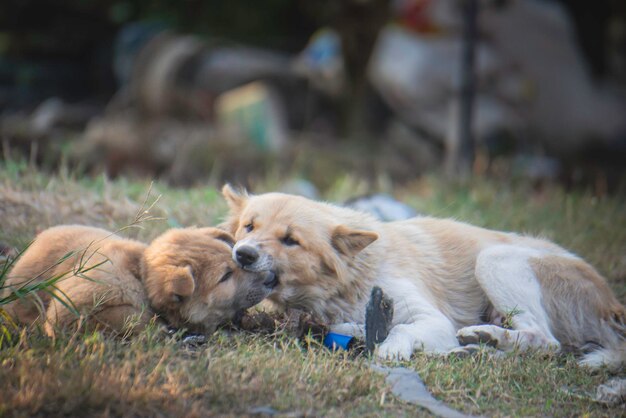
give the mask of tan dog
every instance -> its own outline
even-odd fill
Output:
[[[154,240],[149,246],[133,240],[125,239],[103,229],[73,225],[65,225],[51,228],[42,232],[14,265],[7,278],[5,296],[27,283],[31,285],[62,275],[52,292],[56,297],[42,291],[11,303],[3,308],[20,324],[30,324],[39,320],[45,323],[45,331],[52,336],[56,328],[63,328],[76,323],[80,318],[67,307],[73,305],[83,318],[87,325],[120,333],[132,325],[137,332],[146,326],[155,313],[159,313],[165,321],[174,326],[209,332],[222,322],[233,317],[237,310],[253,306],[270,292],[274,277],[270,272],[249,273],[239,269],[231,259],[232,235],[215,228],[191,228],[170,230]]]
[[[222,190],[231,210],[225,225],[238,240],[233,250],[233,258],[247,270],[274,269],[279,282],[269,299],[278,304],[307,310],[330,322],[336,332],[362,336],[366,304],[373,286],[380,286],[394,301],[394,322],[388,338],[378,347],[377,354],[382,357],[408,359],[416,348],[438,353],[459,350],[459,344],[488,342],[504,350],[533,348],[554,348],[565,345],[583,349],[596,348],[581,359],[581,363],[593,367],[605,364],[618,368],[626,356],[624,344],[626,311],[615,297],[604,279],[584,261],[551,242],[509,233],[487,230],[458,222],[419,216],[406,221],[383,223],[364,213],[291,195],[271,193],[256,196],[236,192],[227,185]],[[505,329],[492,323],[498,313],[511,314],[513,329]]]

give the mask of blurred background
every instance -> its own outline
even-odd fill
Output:
[[[599,195],[623,192],[626,167],[626,3],[622,0],[324,0],[268,0],[264,1],[170,0],[3,0],[0,4],[0,130],[3,159],[22,157],[45,170],[55,170],[64,164],[86,175],[156,177],[177,186],[229,181],[251,186],[259,176],[294,177],[322,190],[340,175],[349,174],[375,182],[400,185],[432,172],[463,178],[480,175],[564,184],[567,188],[586,187]]]

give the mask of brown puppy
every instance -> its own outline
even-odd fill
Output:
[[[162,314],[171,325],[203,332],[212,332],[221,323],[232,318],[239,311],[250,307],[258,303],[268,295],[276,284],[275,275],[267,269],[254,272],[244,271],[233,261],[231,255],[234,239],[229,233],[217,228],[187,228],[169,230],[153,241],[145,251],[142,264],[142,276],[147,293],[152,306],[158,313]]]
[[[37,321],[44,322],[47,334],[53,335],[55,329],[73,325],[80,319],[68,306],[76,307],[86,325],[119,333],[131,326],[135,332],[143,329],[156,312],[172,325],[210,332],[221,322],[233,316],[236,311],[257,304],[271,289],[273,274],[265,272],[250,273],[237,268],[230,258],[232,236],[216,228],[191,228],[170,230],[154,240],[149,246],[139,242],[122,238],[106,230],[86,226],[66,225],[51,228],[41,233],[13,267],[6,282],[5,296],[25,285],[33,285],[55,277],[62,276],[50,293],[40,291],[8,304],[3,308],[20,324],[30,324]]]

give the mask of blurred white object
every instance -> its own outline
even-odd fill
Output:
[[[479,142],[492,132],[502,130],[535,139],[551,150],[560,153],[579,151],[593,141],[602,140],[610,143],[626,133],[626,97],[593,80],[577,44],[569,15],[558,2],[537,0],[509,0],[500,7],[493,7],[491,2],[482,2],[479,18],[480,41],[477,46],[475,72],[477,86],[473,124],[475,136]],[[426,34],[390,25],[381,32],[370,61],[368,74],[372,83],[404,122],[422,129],[443,142],[452,137],[449,124],[455,111],[452,98],[458,93],[457,76],[461,58],[460,13],[455,0],[438,0],[425,3],[424,16],[429,19],[428,26],[435,29]],[[399,11],[412,0],[395,1]]]
[[[373,52],[368,71],[370,80],[384,98],[406,123],[418,126],[443,141],[448,129],[451,103],[457,88],[457,77],[461,51],[461,39],[456,36],[443,35],[439,36],[419,36],[400,27],[390,26],[382,31]],[[518,127],[520,122],[515,110],[497,95],[515,96],[506,99],[519,100],[519,92],[511,88],[520,84],[512,79],[502,81],[508,88],[508,92],[500,91],[479,90],[475,104],[475,115],[474,126],[477,136],[482,137],[502,127]],[[477,50],[476,59],[476,71],[478,79],[495,78],[503,64],[497,55],[486,45],[480,45]]]
[[[556,2],[535,0],[514,0],[501,10],[487,8],[481,13],[479,23],[482,30],[487,34],[494,49],[507,65],[517,67],[530,86],[532,97],[525,111],[528,126],[538,131],[544,141],[548,141],[550,147],[558,151],[577,150],[588,141],[600,139],[611,141],[626,132],[626,99],[594,83],[577,43],[570,18],[562,6]]]
[[[39,134],[44,134],[54,126],[61,117],[64,109],[64,104],[62,100],[58,98],[49,98],[41,103],[33,112],[31,116],[31,125],[34,133]]]
[[[374,194],[355,198],[346,202],[344,206],[360,211],[369,213],[373,215],[381,221],[394,221],[408,219],[417,215],[417,212],[409,206],[396,200],[391,196],[384,194]]]
[[[615,405],[623,403],[626,401],[626,379],[622,378],[613,378],[605,383],[598,386],[596,393],[595,401],[610,405]]]
[[[284,193],[291,194],[299,195],[307,198],[313,200],[319,200],[319,193],[315,185],[309,181],[302,179],[290,179],[280,187],[280,191]]]

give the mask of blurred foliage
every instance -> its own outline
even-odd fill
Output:
[[[0,52],[18,53],[26,50],[43,54],[53,52],[57,54],[76,54],[111,39],[119,27],[128,22],[142,20],[162,22],[176,30],[208,36],[222,37],[246,43],[287,50],[297,50],[304,44],[316,26],[315,15],[305,1],[279,0],[268,0],[261,2],[250,0],[241,0],[234,2],[211,0],[147,0],[106,1],[102,0],[69,0],[61,2],[50,0],[4,0],[0,5]]]
[[[205,38],[219,38],[241,43],[292,52],[300,51],[326,14],[321,11],[328,0],[311,7],[305,0],[268,0],[261,2],[250,0],[240,0],[235,2],[212,0],[123,0],[117,1],[95,0],[2,0],[0,4],[0,109],[5,105],[16,107],[29,106],[48,97],[61,97],[70,101],[96,98],[108,100],[117,88],[112,69],[115,38],[120,28],[128,23],[140,21],[157,23],[181,33],[193,33]]]

